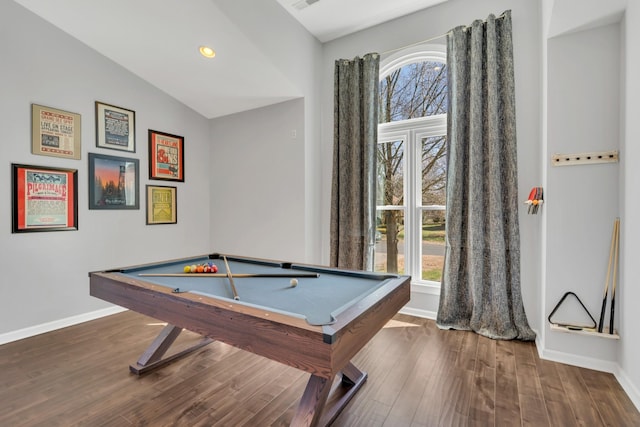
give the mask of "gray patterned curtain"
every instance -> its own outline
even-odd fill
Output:
[[[334,137],[330,240],[330,265],[334,267],[361,270],[373,270],[375,242],[375,226],[376,196],[375,192],[377,131],[378,121],[379,55],[373,53],[349,61],[343,59],[335,61],[334,100]]]
[[[509,10],[498,18],[490,14],[486,22],[478,20],[469,27],[458,27],[452,30],[447,42],[448,86],[449,105],[448,116],[448,169],[447,174],[446,251],[437,323],[440,328],[472,330],[484,336],[497,339],[534,340],[535,334],[528,325],[521,295],[520,270],[520,245],[518,212],[516,128],[511,14]]]

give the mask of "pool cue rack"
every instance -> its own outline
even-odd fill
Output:
[[[607,333],[598,332],[598,325],[596,321],[577,295],[573,292],[566,292],[554,308],[548,317],[551,331],[579,334],[584,335],[595,336],[612,339],[619,339],[619,335],[616,333],[611,334]],[[578,302],[591,321],[591,325],[562,322],[556,322],[553,320],[553,316],[569,296],[573,296]]]
[[[579,335],[592,336],[603,338],[617,340],[621,337],[615,332],[612,334],[602,332],[598,332],[597,329],[580,329],[582,330],[570,329],[565,326],[555,324],[551,324],[550,327],[551,331],[567,333],[575,334]]]
[[[573,154],[554,154],[552,157],[552,166],[563,166],[580,165],[618,162],[619,159],[618,150],[610,150],[612,151],[592,152],[588,152]]]
[[[618,339],[620,338],[617,332],[611,333],[598,332],[598,325],[596,321],[577,295],[573,292],[566,292],[554,308],[548,317],[551,331],[570,333],[582,335],[596,336],[604,338],[614,339]],[[554,322],[552,318],[559,308],[569,296],[573,296],[577,300],[584,311],[588,316],[593,323],[590,325],[562,322]]]

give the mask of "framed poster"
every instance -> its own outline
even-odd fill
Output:
[[[135,152],[135,111],[129,110],[95,101],[96,119],[96,146],[100,148],[106,148],[131,152]]]
[[[12,164],[12,188],[13,192],[12,221],[12,233],[47,231],[78,230],[77,189],[77,170],[17,164]]]
[[[43,106],[32,103],[32,154],[67,158],[79,160],[81,155],[81,116],[78,114]]]
[[[161,224],[177,224],[177,191],[176,187],[146,185],[146,225]]]
[[[139,159],[110,156],[94,153],[89,153],[89,209],[139,209]]]
[[[184,137],[156,131],[154,130],[148,130],[149,144],[149,178],[159,180],[167,180],[184,182]]]

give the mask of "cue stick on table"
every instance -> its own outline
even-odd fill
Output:
[[[229,280],[234,297],[234,300],[238,300],[240,299],[238,295],[237,291],[235,287],[232,274],[227,261],[226,256],[223,256],[223,258],[227,272],[227,276]]]
[[[232,276],[238,278],[260,278],[258,277],[267,278],[286,277],[293,278],[318,278],[320,273],[268,273],[264,274],[256,273],[237,273]],[[228,277],[228,275],[224,273],[142,273],[137,276],[144,277]]]

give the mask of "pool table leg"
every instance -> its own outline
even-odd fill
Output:
[[[312,427],[319,426],[327,426],[332,423],[367,379],[367,374],[361,371],[350,362],[342,370],[340,384],[332,388],[332,381],[315,375],[311,375],[293,419],[290,425],[295,427],[306,426]]]
[[[141,356],[138,360],[135,365],[130,365],[130,372],[140,375],[165,365],[176,359],[200,348],[214,341],[209,338],[204,338],[192,346],[168,357],[162,358],[166,352],[184,329],[173,325],[167,324]]]

